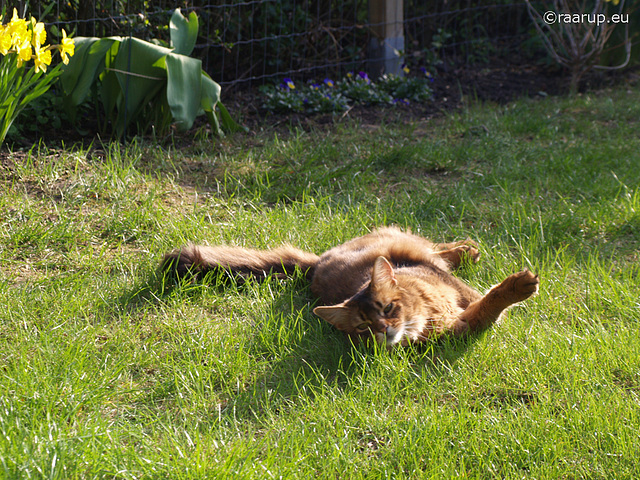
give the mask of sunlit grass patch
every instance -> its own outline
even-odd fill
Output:
[[[162,148],[142,141],[52,151],[41,145],[26,153],[2,154],[0,208],[0,366],[2,370],[0,408],[0,467],[7,478],[453,478],[633,478],[638,470],[640,370],[639,234],[638,91],[631,89],[567,98],[521,101],[505,106],[477,105],[436,119],[369,126],[343,119],[323,130],[229,136],[213,145],[197,138],[188,149]],[[494,328],[472,341],[448,340],[392,351],[348,344],[341,335],[311,313],[314,302],[304,278],[241,283],[211,277],[209,282],[172,282],[156,271],[163,253],[189,242],[268,248],[287,243],[318,253],[378,226],[395,224],[438,241],[471,238],[480,243],[481,263],[463,266],[456,274],[481,291],[524,267],[541,274],[540,294],[508,312]]]

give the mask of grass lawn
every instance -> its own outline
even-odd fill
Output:
[[[196,142],[187,149],[162,148],[148,143],[53,150],[38,145],[29,152],[3,155],[0,172],[0,478],[234,479],[539,478],[636,478],[640,464],[640,88],[620,88],[575,97],[525,100],[503,106],[470,106],[454,114],[420,122],[391,121],[375,126],[342,120],[321,131],[264,132]],[[473,238],[481,244],[481,263],[464,267],[456,274],[481,291],[525,267],[541,274],[540,295],[509,311],[502,322],[474,341],[446,341],[392,351],[350,346],[342,335],[313,315],[309,287],[301,277],[235,286],[192,284],[168,285],[155,272],[164,252],[190,241],[267,248],[286,242],[317,253],[378,226],[394,223],[437,241]]]

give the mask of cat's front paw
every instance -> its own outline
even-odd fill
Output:
[[[509,292],[513,297],[513,302],[518,302],[527,299],[538,291],[540,281],[538,275],[526,269],[508,277],[506,281],[509,287]]]

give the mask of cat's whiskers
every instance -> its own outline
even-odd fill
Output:
[[[433,320],[417,317],[413,317],[405,320],[403,325],[406,337],[413,341],[415,341],[420,335],[424,329],[425,323]]]
[[[376,337],[379,343],[385,344],[390,347],[398,343],[402,340],[405,335],[406,331],[406,326],[401,324],[399,327],[389,326],[387,328],[386,333],[381,333],[383,332],[376,333]]]

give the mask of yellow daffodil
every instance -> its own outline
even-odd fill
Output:
[[[10,33],[8,33],[6,28],[0,26],[0,55],[7,55],[8,51],[10,50],[12,45],[12,41]]]
[[[0,15],[0,92],[10,91],[12,95],[0,97],[0,144],[3,142],[11,125],[29,101],[45,93],[53,82],[61,73],[61,66],[57,65],[53,70],[47,72],[47,67],[52,63],[52,51],[59,51],[62,61],[66,64],[74,53],[75,47],[73,40],[67,37],[64,30],[60,45],[46,45],[47,35],[45,24],[37,21],[33,16],[27,21],[18,17],[17,9],[13,8],[13,18],[4,24]],[[25,67],[24,64],[33,60],[33,66]]]
[[[32,59],[32,49],[31,44],[27,38],[21,44],[16,47],[16,51],[18,58],[18,67],[21,67],[23,62],[26,62]]]
[[[31,25],[33,33],[32,45],[35,47],[40,46],[45,44],[47,36],[44,23],[35,21],[37,20],[33,16],[31,19]]]
[[[10,22],[8,23],[7,28],[8,33],[11,35],[12,40],[12,44],[15,48],[22,43],[28,34],[27,23],[25,20],[18,17],[17,9],[15,7],[13,11],[13,16]]]
[[[34,64],[36,71],[42,71],[43,73],[47,71],[47,66],[50,65],[52,59],[51,50],[44,48],[37,48],[34,59]]]
[[[66,31],[63,28],[62,32],[63,38],[62,36],[60,48],[60,53],[62,60],[65,65],[69,63],[69,57],[74,55],[75,45],[73,39],[67,37]]]
[[[16,64],[19,69],[26,62],[34,59],[34,67],[36,71],[46,72],[47,67],[51,62],[52,54],[51,50],[59,50],[63,64],[69,64],[69,57],[73,56],[75,49],[74,39],[67,37],[66,31],[62,30],[62,39],[59,45],[51,46],[45,45],[47,35],[45,24],[32,17],[29,22],[18,17],[17,9],[13,8],[13,18],[6,25],[2,24],[2,16],[0,16],[0,55],[5,56],[9,54],[15,54],[17,60]]]

